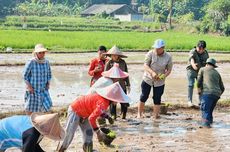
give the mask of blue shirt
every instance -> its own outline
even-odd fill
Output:
[[[17,147],[21,148],[22,146],[22,136],[23,132],[33,127],[30,118],[30,116],[22,115],[17,115],[19,116],[14,116],[10,117],[0,120],[0,150],[5,150],[8,148],[13,147]]]

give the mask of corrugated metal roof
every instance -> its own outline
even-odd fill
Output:
[[[103,4],[97,4],[93,5],[82,12],[81,14],[92,14],[94,15],[99,14],[103,12],[106,12],[106,14],[110,14],[126,5],[126,4],[119,5],[117,4],[118,5],[112,4],[107,4],[109,5],[105,4],[107,5]]]

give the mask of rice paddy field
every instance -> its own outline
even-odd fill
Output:
[[[7,47],[11,47],[17,52],[23,51],[24,53],[28,48],[30,52],[36,43],[42,43],[51,50],[58,52],[76,52],[93,51],[97,49],[99,45],[105,45],[108,49],[115,45],[124,50],[145,50],[150,49],[155,39],[161,38],[166,41],[166,50],[175,51],[187,51],[196,45],[197,41],[202,39],[207,42],[207,47],[209,51],[222,52],[230,52],[230,41],[229,37],[214,36],[206,35],[190,34],[179,32],[174,32],[170,31],[157,33],[129,32],[88,31],[77,31],[73,32],[59,31],[37,31],[15,30],[0,30],[0,50],[3,52]]]
[[[28,16],[24,17],[20,16],[9,16],[0,20],[0,52],[5,52],[7,47],[11,47],[16,52],[30,52],[36,43],[42,43],[51,50],[55,52],[83,52],[96,51],[99,45],[104,45],[108,48],[111,48],[114,44],[124,51],[145,51],[151,48],[151,47],[155,39],[161,38],[166,41],[166,50],[175,51],[188,51],[195,46],[198,40],[205,40],[207,43],[207,49],[212,52],[230,52],[230,41],[229,37],[220,36],[194,33],[195,25],[190,27],[185,30],[164,31],[166,27],[165,23],[139,22],[121,22],[117,20],[108,19],[92,18],[68,17],[44,17]]]

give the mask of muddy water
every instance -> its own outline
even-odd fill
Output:
[[[55,107],[56,106],[60,106],[67,105],[73,101],[77,96],[85,94],[89,88],[89,84],[90,78],[87,73],[88,66],[83,65],[81,66],[52,66],[53,78],[51,84],[50,93]],[[13,110],[18,109],[23,109],[25,85],[22,79],[23,66],[0,66],[0,108],[1,112]],[[163,101],[174,103],[179,103],[186,104],[187,94],[187,80],[186,75],[185,64],[175,64],[171,75],[167,78],[165,92],[163,96]],[[128,65],[130,77],[131,85],[131,92],[129,95],[132,100],[132,105],[138,102],[140,94],[140,85],[142,78],[143,72],[143,68],[142,64],[132,64]],[[229,99],[230,93],[228,90],[230,89],[230,63],[222,63],[224,64],[219,64],[219,68],[216,69],[221,73],[225,86],[226,90],[222,96],[222,99]],[[197,103],[197,98],[196,89],[194,91],[194,102]],[[152,102],[151,97],[147,103],[151,104]]]
[[[136,111],[129,115],[129,118],[125,121],[118,118],[114,125],[110,126],[117,134],[117,138],[115,139],[110,147],[106,147],[98,143],[96,138],[94,136],[94,149],[99,152],[113,152],[117,151],[122,152],[176,152],[180,151],[185,152],[230,152],[230,147],[228,143],[230,135],[230,114],[217,112],[219,113],[214,112],[214,122],[211,129],[201,128],[199,124],[200,120],[200,116],[198,110],[180,109],[174,111],[170,112],[166,115],[161,115],[161,119],[157,120],[153,120],[151,116],[151,112],[146,112],[146,117],[140,120],[135,117]],[[67,151],[72,152],[76,151],[78,152],[82,152],[81,147],[82,147],[81,134],[79,129],[75,134],[75,136],[72,142]],[[56,143],[47,139],[41,142],[46,151],[54,151],[57,146],[57,141]]]

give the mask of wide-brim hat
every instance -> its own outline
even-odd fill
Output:
[[[113,84],[103,88],[99,88],[96,90],[97,94],[98,94],[103,97],[111,101],[121,103],[127,103],[131,102],[131,100],[124,92],[119,83],[120,82],[117,82]]]
[[[59,119],[58,113],[51,114],[37,113],[32,113],[31,117],[31,121],[34,127],[38,130],[40,134],[45,136],[51,139],[56,140],[61,140],[63,139],[65,135],[65,131],[64,130],[61,126]]]
[[[48,52],[47,48],[45,48],[43,44],[36,44],[34,50],[35,53],[44,52]]]
[[[114,63],[113,67],[109,70],[107,71],[102,72],[102,76],[110,78],[125,78],[129,76],[130,75],[126,72],[124,72],[119,68],[119,64],[118,63]]]
[[[119,48],[115,45],[106,53],[104,54],[109,56],[113,55],[117,55],[121,57],[122,58],[127,58],[127,56],[122,53]]]
[[[218,67],[216,64],[216,60],[212,58],[208,58],[206,62],[206,63],[210,64],[216,68]]]
[[[153,43],[152,48],[156,48],[157,49],[161,48],[165,46],[165,44],[164,40],[160,39],[156,39],[158,40],[155,40],[154,45]]]

